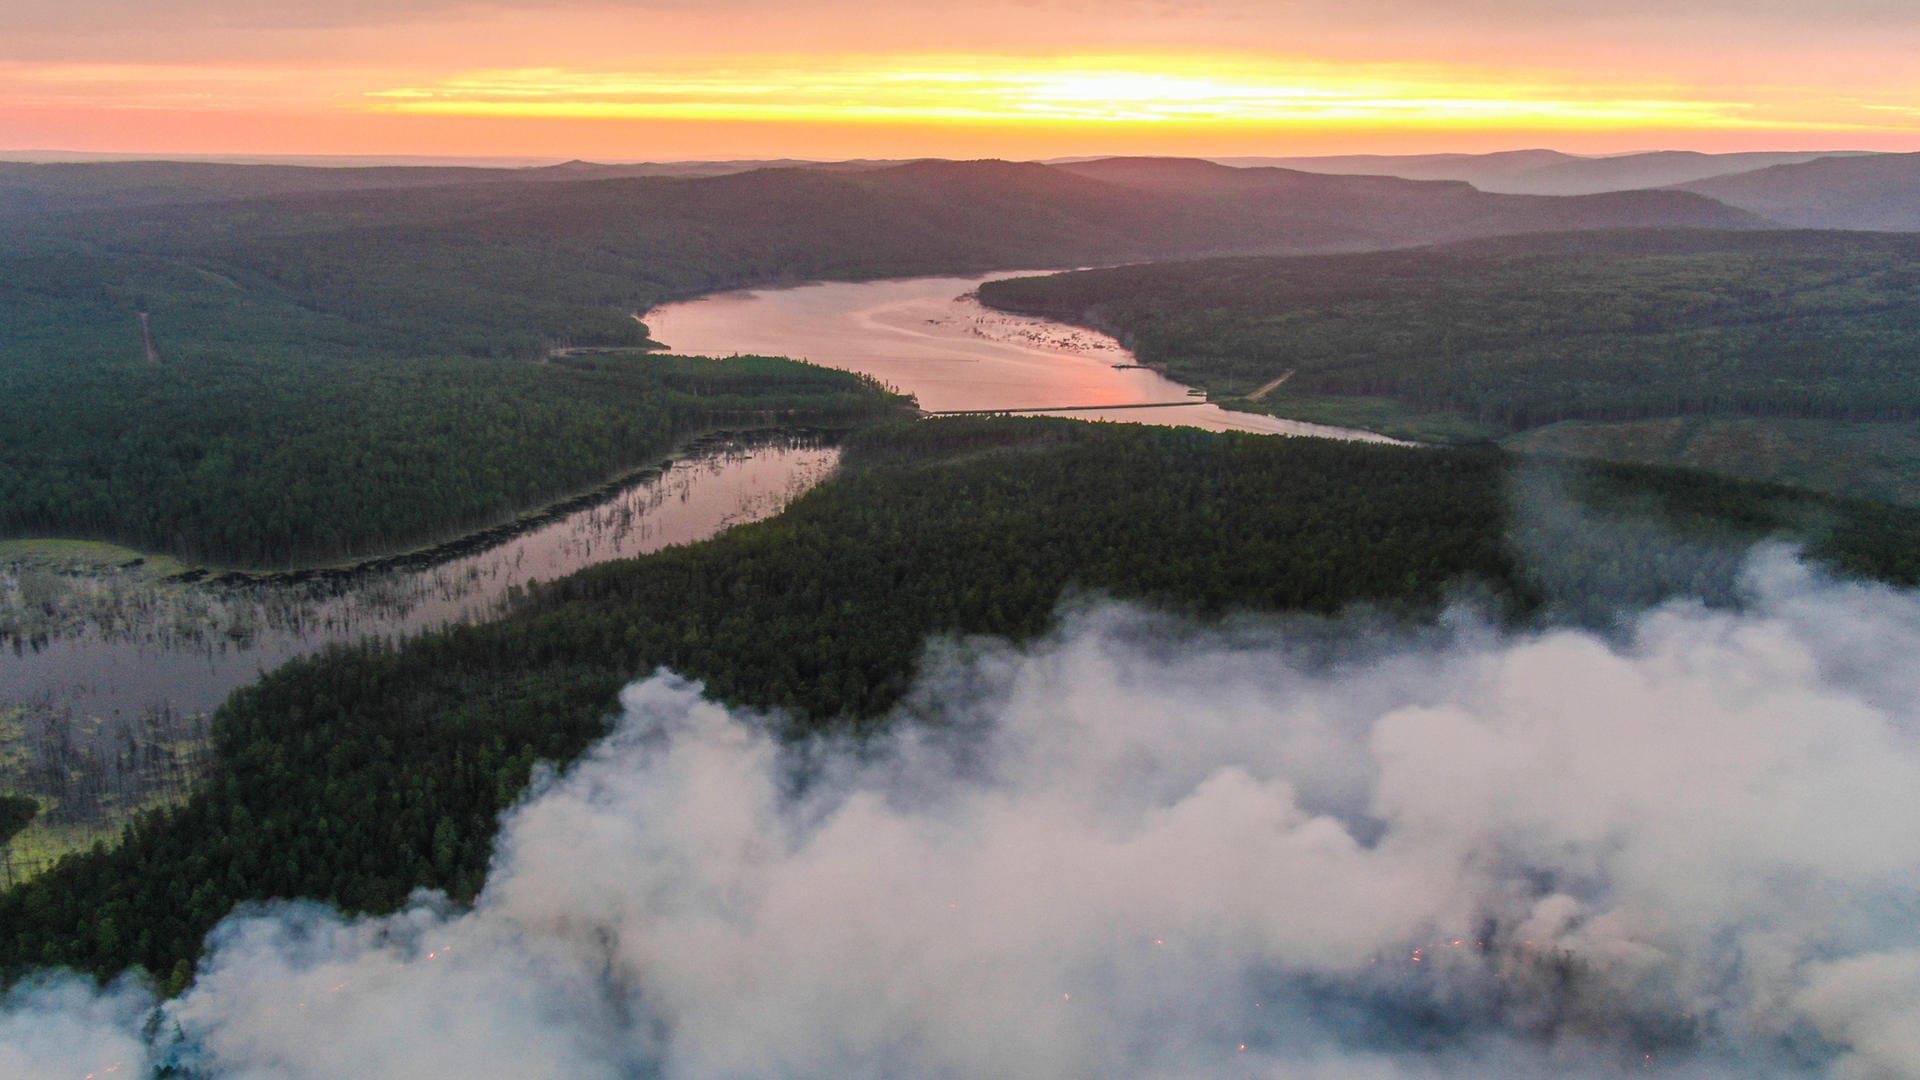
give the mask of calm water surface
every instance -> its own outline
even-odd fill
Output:
[[[0,566],[0,752],[11,737],[23,752],[58,729],[107,745],[123,740],[162,712],[179,719],[206,712],[264,671],[327,646],[372,637],[400,637],[452,623],[479,621],[494,617],[512,592],[536,580],[551,580],[599,562],[707,538],[734,524],[769,517],[831,472],[839,451],[815,438],[784,438],[710,447],[620,491],[607,501],[561,517],[485,551],[424,568],[366,571],[341,581],[232,585],[154,580],[136,569],[66,573],[30,565]]]
[[[762,354],[796,356],[822,365],[862,372],[916,396],[927,411],[1008,410],[1044,412],[1053,407],[1168,405],[1164,408],[1070,412],[1078,418],[1190,426],[1208,429],[1390,441],[1373,433],[1227,411],[1199,401],[1185,386],[1135,364],[1135,357],[1112,337],[1085,329],[987,309],[968,295],[985,281],[1018,273],[968,278],[927,278],[867,283],[824,283],[784,289],[736,292],[657,308],[643,317],[653,337],[676,352],[693,355]]]

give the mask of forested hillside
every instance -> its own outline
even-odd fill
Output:
[[[1378,246],[1424,239],[1508,232],[1571,220],[1595,226],[1658,222],[1730,223],[1741,215],[1695,195],[1648,193],[1606,203],[1489,197],[1460,185],[1327,177],[1125,162],[1057,169],[1031,163],[934,161],[865,170],[770,169],[706,178],[576,179],[581,170],[311,169],[147,163],[0,167],[0,535],[80,535],[226,563],[287,564],[410,542],[498,516],[610,474],[663,447],[672,432],[748,409],[857,408],[830,396],[848,387],[817,374],[796,400],[690,402],[636,364],[560,369],[532,365],[570,347],[647,345],[638,314],[661,302],[744,285],[1083,264],[1178,254]]]
[[[1206,618],[1236,611],[1334,612],[1358,603],[1417,618],[1458,593],[1516,620],[1560,617],[1560,581],[1591,597],[1601,583],[1630,584],[1645,601],[1679,589],[1710,594],[1748,540],[1803,529],[1824,558],[1844,568],[1912,582],[1920,576],[1920,515],[1667,471],[1613,468],[1515,484],[1513,460],[1496,451],[1441,451],[1060,421],[945,420],[857,435],[842,473],[779,516],[701,544],[600,566],[538,590],[503,620],[431,634],[398,647],[374,642],[293,664],[236,694],[214,719],[218,766],[189,803],[140,822],[118,848],[75,858],[0,898],[0,971],[63,963],[104,974],[140,963],[178,990],[206,931],[238,901],[303,895],[362,911],[390,909],[418,885],[471,896],[482,880],[498,813],[521,792],[534,760],[569,760],[602,732],[618,687],[662,664],[701,679],[725,701],[788,709],[795,731],[864,724],[900,699],[928,634],[988,633],[1024,639],[1045,629],[1063,595],[1094,593],[1137,598]],[[1542,531],[1556,553],[1554,572],[1542,575],[1523,556]]]
[[[1147,361],[1239,408],[1362,424],[1421,438],[1499,437],[1564,421],[1612,423],[1688,417],[1906,424],[1920,415],[1920,238],[1838,233],[1727,233],[1688,231],[1627,231],[1504,238],[1412,251],[1316,257],[1218,260],[1142,265],[988,284],[981,297],[992,305],[1095,325],[1121,335]],[[1846,476],[1826,478],[1844,489]]]
[[[1072,166],[930,161],[859,172],[777,169],[706,178],[646,178],[559,182],[527,180],[273,194],[209,204],[123,207],[21,218],[0,242],[0,257],[83,256],[104,262],[62,267],[70,290],[95,280],[139,283],[172,263],[222,288],[195,295],[205,312],[259,303],[285,304],[378,330],[387,348],[527,355],[560,338],[612,343],[629,339],[619,321],[654,304],[726,287],[819,278],[850,279],[1123,261],[1168,255],[1377,247],[1547,228],[1739,224],[1746,216],[1697,195],[1645,192],[1599,200],[1491,196],[1457,184],[1230,169],[1195,161],[1120,159]],[[94,323],[75,320],[69,347],[88,346]],[[31,264],[1,278],[9,290],[35,281]],[[68,292],[41,288],[38,303],[59,305]],[[154,314],[162,326],[179,323],[156,296]]]
[[[1787,225],[1801,228],[1878,230],[1920,232],[1920,153],[1828,157],[1800,163],[1785,163],[1749,172],[1705,179],[1682,185],[1683,190],[1705,195]]]

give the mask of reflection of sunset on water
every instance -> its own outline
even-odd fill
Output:
[[[719,356],[757,354],[792,356],[827,366],[862,372],[912,395],[929,412],[1069,409],[1079,419],[1200,427],[1209,430],[1387,440],[1375,434],[1220,409],[1159,372],[1144,367],[1114,338],[1085,328],[987,309],[970,296],[983,278],[924,278],[861,283],[829,283],[732,293],[657,308],[644,316],[652,336],[678,353]]]

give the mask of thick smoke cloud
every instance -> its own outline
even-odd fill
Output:
[[[88,981],[64,975],[31,979],[0,996],[0,1078],[19,1080],[72,1077],[76,1080],[103,1080],[108,1077],[139,1077],[148,1073],[149,1061],[141,1026],[153,1007],[148,989],[133,983],[120,983],[102,994]]]
[[[1506,636],[1464,615],[1392,638],[1252,620],[1202,629],[1114,604],[1069,610],[1054,637],[1025,649],[975,640],[937,649],[891,737],[877,745],[781,744],[670,673],[628,687],[618,730],[566,774],[546,776],[506,821],[488,888],[470,913],[424,895],[395,917],[354,921],[306,904],[237,913],[214,934],[193,990],[152,1016],[154,1056],[204,1076],[297,1080],[340,1077],[1199,1077],[1915,1077],[1920,1065],[1920,597],[1821,580],[1781,552],[1764,552],[1748,567],[1738,610],[1673,603],[1601,636],[1571,630]],[[58,1008],[80,1063],[117,1038],[137,1075],[140,1015],[58,986],[9,1003],[9,1035]]]

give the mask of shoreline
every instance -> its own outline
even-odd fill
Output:
[[[825,442],[843,437],[852,427],[795,425],[761,428],[722,428],[708,430],[681,440],[659,461],[627,470],[599,484],[522,513],[511,520],[461,534],[437,543],[349,562],[279,571],[211,570],[200,568],[166,579],[182,583],[210,582],[214,584],[246,586],[303,584],[318,581],[345,582],[364,575],[392,570],[418,570],[483,552],[574,513],[612,500],[630,487],[664,475],[677,463],[700,458],[731,445],[770,442],[783,438],[817,438]]]
[[[1210,387],[1179,383],[1203,395],[1203,401],[1227,412],[1356,433],[1375,441],[1413,445],[1445,445],[1432,441],[1329,420],[1307,409],[1297,413],[1277,409],[1266,400],[1269,393],[1290,380],[1297,371],[1291,369],[1247,395],[1215,397]],[[1125,332],[1083,312],[1070,316],[1055,312],[992,304],[975,293],[974,298],[985,309],[1012,315],[1043,319],[1105,335],[1120,343],[1135,360],[1131,367],[1152,371],[1173,382],[1178,382],[1164,364],[1143,360],[1126,339]]]
[[[720,427],[695,432],[674,441],[659,459],[622,470],[603,480],[515,514],[512,518],[454,534],[440,540],[384,553],[367,554],[338,561],[277,570],[224,567],[199,563],[168,553],[146,551],[109,540],[68,537],[20,537],[0,539],[0,566],[41,566],[67,571],[149,569],[154,582],[232,586],[276,586],[324,582],[345,583],[362,576],[398,569],[418,570],[483,552],[577,512],[612,500],[633,486],[664,475],[675,465],[725,449],[730,444],[750,445],[786,438],[816,438],[831,445],[859,425],[794,423],[767,427]]]

